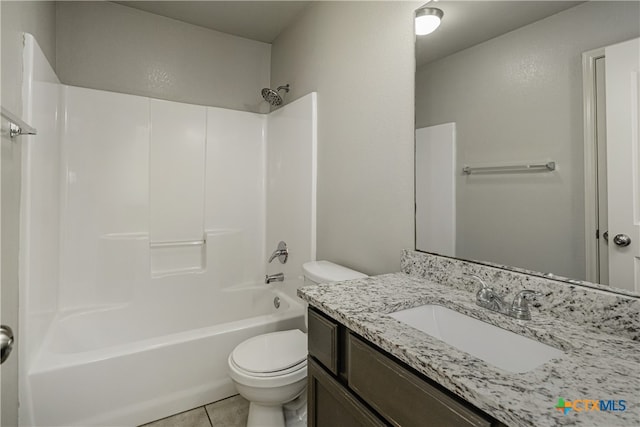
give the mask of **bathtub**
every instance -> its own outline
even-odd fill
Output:
[[[174,298],[171,307],[149,304],[134,304],[62,315],[55,320],[48,333],[41,350],[28,374],[31,415],[35,426],[135,426],[237,394],[228,375],[227,357],[234,347],[247,338],[263,333],[298,328],[304,330],[304,304],[290,292],[283,292],[284,287],[260,285],[221,290],[207,298],[197,298],[187,295]],[[289,283],[287,287],[296,288],[300,283]],[[280,303],[277,309],[273,301],[276,296]]]

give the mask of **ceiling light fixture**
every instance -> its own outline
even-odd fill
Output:
[[[436,30],[439,26],[442,18],[444,14],[442,10],[436,8],[424,7],[416,10],[415,25],[415,33],[420,36],[429,34]]]

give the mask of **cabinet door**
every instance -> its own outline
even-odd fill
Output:
[[[335,427],[386,426],[380,420],[333,378],[318,364],[309,358],[308,365],[308,427]]]
[[[308,348],[309,354],[319,361],[323,366],[335,375],[338,375],[338,350],[338,324],[330,320],[309,308],[308,315]]]
[[[362,399],[394,426],[422,426],[429,425],[441,427],[491,427],[491,421],[429,384],[360,339],[350,335],[349,340],[350,355],[348,371],[349,386]]]

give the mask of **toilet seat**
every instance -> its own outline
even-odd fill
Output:
[[[260,335],[249,339],[237,346],[228,358],[231,378],[238,383],[247,386],[259,388],[267,388],[285,386],[305,379],[307,375],[307,335],[297,329],[287,331],[277,332]]]
[[[240,373],[249,377],[265,378],[269,378],[283,376],[306,368],[308,362],[305,360],[291,367],[281,370],[270,372],[261,373],[251,372],[244,369],[240,366],[231,358],[229,358],[230,365]]]
[[[258,389],[270,389],[278,387],[284,387],[292,385],[300,381],[305,381],[307,376],[307,365],[306,361],[285,370],[269,373],[256,375],[255,373],[248,372],[237,366],[230,354],[228,361],[230,378],[239,385],[251,387]]]
[[[251,376],[267,377],[281,375],[301,369],[302,365],[306,366],[307,348],[307,336],[301,331],[296,329],[265,334],[251,338],[238,345],[231,354],[229,360],[240,370]]]

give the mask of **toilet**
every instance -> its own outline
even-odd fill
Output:
[[[228,357],[229,374],[239,394],[250,402],[247,427],[306,427],[307,344],[307,334],[297,329],[264,334],[250,338],[238,345]],[[368,277],[361,273],[327,261],[311,261],[302,265],[306,284],[327,283]]]

